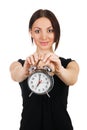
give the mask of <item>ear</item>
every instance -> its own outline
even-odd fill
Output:
[[[30,29],[29,28],[29,32],[32,38],[33,38],[32,30]]]

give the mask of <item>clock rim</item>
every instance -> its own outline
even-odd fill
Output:
[[[49,93],[53,88],[54,84],[54,80],[53,76],[49,75],[46,71],[47,70],[41,69],[37,69],[31,74],[30,74],[27,80],[28,86],[31,91],[32,92],[38,95],[43,95]],[[38,72],[46,74],[49,78],[51,83],[51,84],[47,91],[40,93],[33,91],[29,86],[29,80],[33,74],[38,73],[40,73]]]

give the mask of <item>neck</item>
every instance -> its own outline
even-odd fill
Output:
[[[39,50],[37,47],[36,53],[37,51],[38,55],[42,55],[42,56],[48,53],[53,53],[53,49],[52,48],[49,50]]]

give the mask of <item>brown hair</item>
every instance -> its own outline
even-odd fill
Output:
[[[60,37],[60,26],[58,21],[56,17],[51,11],[47,10],[40,9],[38,10],[34,13],[33,14],[30,19],[29,24],[29,29],[32,29],[32,26],[35,21],[39,18],[44,17],[48,18],[50,20],[54,30],[54,36],[55,34],[54,41],[56,43],[55,46],[55,51],[57,49]],[[33,40],[31,37],[32,41],[33,43]]]

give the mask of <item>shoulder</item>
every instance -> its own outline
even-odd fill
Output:
[[[60,57],[59,58],[61,62],[62,66],[66,68],[68,64],[72,61],[75,61],[70,58],[66,58]]]
[[[62,66],[65,68],[67,68],[73,70],[78,73],[79,73],[79,64],[76,62],[77,61],[70,58],[67,58],[59,57],[61,61]]]
[[[18,59],[18,62],[22,64],[23,67],[25,60],[21,59]]]

